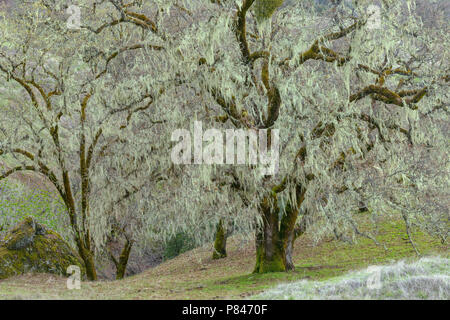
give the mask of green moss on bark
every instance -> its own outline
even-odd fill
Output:
[[[226,231],[223,225],[223,221],[221,220],[220,220],[217,226],[216,234],[215,239],[214,246],[213,259],[219,259],[224,258],[227,256],[226,249]]]
[[[270,259],[268,259],[265,256],[263,247],[258,247],[256,253],[256,262],[255,267],[253,273],[258,273],[281,272],[285,272],[286,268],[283,256],[281,253],[274,253]]]

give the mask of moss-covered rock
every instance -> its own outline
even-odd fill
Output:
[[[4,279],[13,276],[30,272],[45,273],[50,273],[62,275],[66,275],[67,268],[71,265],[78,265],[83,275],[85,272],[83,262],[76,252],[64,241],[60,235],[53,231],[38,223],[31,217],[27,217],[6,234],[4,238],[0,241],[0,279]]]

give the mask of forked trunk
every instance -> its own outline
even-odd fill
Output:
[[[131,242],[127,240],[126,243],[116,264],[116,280],[120,280],[124,278],[125,276],[127,266],[130,254],[132,247],[132,242]]]
[[[113,251],[115,251],[110,247],[115,247],[114,243],[115,244],[119,245],[120,242],[114,242],[110,238],[109,243],[106,247],[110,258],[116,268],[116,280],[120,280],[124,278],[126,273],[126,270],[128,263],[131,251],[133,245],[133,241],[127,238],[126,237],[124,246],[121,251],[119,258],[116,258],[116,257]]]
[[[72,192],[69,175],[67,171],[63,171],[63,175],[64,191],[60,193],[63,200],[66,206],[69,216],[70,223],[71,227],[75,234],[74,239],[78,249],[78,252],[84,263],[86,270],[86,275],[88,280],[93,281],[97,281],[97,276],[95,264],[94,254],[91,249],[91,241],[89,231],[87,229],[87,233],[83,233],[79,228],[77,223],[77,219],[76,208]],[[85,214],[87,211],[88,206],[86,202],[82,202],[82,207],[86,209]],[[82,215],[83,221],[84,224],[86,218],[84,214]]]

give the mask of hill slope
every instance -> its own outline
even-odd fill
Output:
[[[323,281],[312,281],[302,280],[298,282],[280,285],[254,297],[256,299],[311,299],[315,300],[330,299],[334,300],[339,299],[410,299],[450,300],[450,259],[437,257],[431,258],[427,257],[414,262],[406,263],[402,261],[386,266],[372,266],[362,271],[352,272],[342,276]]]

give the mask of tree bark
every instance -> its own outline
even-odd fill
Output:
[[[256,262],[255,267],[253,273],[257,273],[280,272],[286,271],[286,264],[284,246],[285,242],[280,239],[278,239],[280,235],[272,234],[266,230],[257,231],[256,238]],[[273,227],[271,226],[267,226],[268,228]]]
[[[124,247],[119,258],[119,261],[117,261],[116,266],[116,280],[120,280],[124,278],[125,276],[127,266],[132,247],[132,245],[133,245],[131,241],[126,240],[125,246]]]
[[[69,219],[71,227],[74,232],[74,239],[78,249],[78,252],[83,261],[85,265],[87,279],[91,281],[97,281],[97,276],[94,257],[94,254],[91,249],[91,241],[88,229],[85,233],[82,232],[84,228],[81,229],[78,227],[76,211],[75,201],[72,194],[72,190],[70,182],[70,178],[68,172],[62,166],[63,172],[63,181],[64,191],[61,192],[61,195],[64,202],[68,211]],[[57,133],[53,132],[55,136],[54,138],[59,146],[59,143]],[[83,218],[83,224],[85,221]]]
[[[264,198],[260,206],[260,210],[263,218],[263,224],[260,229],[256,231],[256,264],[253,272],[256,273],[279,272],[286,271],[285,248],[286,248],[287,240],[283,236],[279,227],[279,209],[277,203],[277,198],[275,194]]]
[[[78,245],[79,247],[79,253],[81,257],[84,262],[86,270],[86,275],[88,280],[92,281],[96,281],[97,280],[97,276],[94,259],[92,252],[82,246]]]
[[[294,266],[292,259],[293,242],[295,239],[295,233],[294,229],[297,219],[300,207],[304,199],[305,191],[299,183],[295,189],[295,203],[293,206],[289,201],[285,207],[285,214],[280,218],[280,209],[278,206],[277,195],[274,191],[263,199],[260,205],[260,210],[262,217],[263,224],[260,229],[256,231],[256,263],[253,273],[281,272],[293,270]]]
[[[97,276],[94,257],[94,253],[91,250],[91,246],[90,239],[89,235],[83,237],[80,232],[79,228],[77,227],[77,223],[75,219],[75,207],[72,200],[71,203],[65,199],[69,213],[71,226],[73,231],[75,232],[74,239],[78,249],[78,252],[85,265],[87,279],[91,281],[97,281]]]
[[[212,258],[215,259],[219,259],[227,257],[226,248],[227,234],[223,224],[223,220],[221,219],[217,225],[216,236],[215,234],[214,250]]]
[[[289,234],[288,241],[286,249],[286,266],[287,270],[291,271],[295,270],[295,266],[292,259],[295,240],[302,235],[303,235],[306,230],[306,223],[305,218],[307,213],[306,209],[299,224],[296,225],[293,231]]]
[[[285,255],[286,265],[286,269],[287,271],[291,271],[295,270],[295,266],[293,262],[292,256],[293,252],[294,240],[295,242],[294,232],[291,232],[289,235],[286,248]]]

